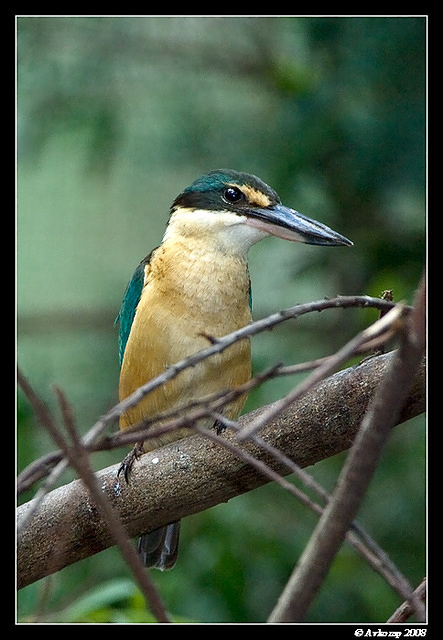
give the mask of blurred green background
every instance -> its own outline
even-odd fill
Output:
[[[426,18],[225,17],[23,17],[17,19],[18,103],[17,115],[18,181],[17,247],[18,363],[42,398],[57,412],[52,383],[60,385],[72,404],[82,434],[117,400],[118,369],[116,317],[127,281],[140,260],[161,241],[172,199],[199,175],[221,166],[254,173],[278,191],[284,203],[327,224],[353,240],[354,248],[323,249],[268,238],[249,252],[255,319],[287,306],[338,294],[378,294],[392,288],[396,299],[411,302],[425,262]],[[258,622],[266,620],[317,520],[277,486],[270,485],[183,521],[180,559],[174,571],[153,576],[170,612],[179,620],[207,622]],[[392,557],[415,587],[425,574],[425,422],[422,416],[394,431],[360,514],[360,521]],[[116,549],[110,549],[20,591],[18,597],[18,620],[91,621],[149,621],[142,599]],[[400,603],[398,596],[345,544],[307,618],[313,622],[384,621]],[[377,317],[376,311],[342,310],[308,316],[253,339],[254,371],[281,360],[289,364],[328,354]],[[34,419],[24,398],[18,393],[18,470],[54,447]],[[247,411],[281,396],[298,381],[284,378],[268,384],[249,396]],[[331,490],[344,459],[338,455],[310,470]],[[119,462],[126,450],[93,456],[95,468]]]

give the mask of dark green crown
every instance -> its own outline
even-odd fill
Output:
[[[251,204],[247,197],[241,192],[237,194],[229,190],[232,185],[247,186],[269,197],[270,206],[281,202],[277,193],[265,183],[254,175],[227,169],[218,169],[203,175],[196,180],[179,195],[172,204],[171,212],[180,207],[195,209],[239,211],[243,208],[247,208]]]

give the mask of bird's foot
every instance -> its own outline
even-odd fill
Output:
[[[225,430],[226,429],[226,425],[217,420],[214,424],[214,426],[217,435],[221,435]]]
[[[129,476],[133,465],[135,461],[139,459],[144,452],[144,442],[140,442],[135,444],[135,445],[128,455],[125,457],[121,463],[117,473],[117,478],[122,473],[123,473],[127,484],[129,484]]]

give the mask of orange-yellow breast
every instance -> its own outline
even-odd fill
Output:
[[[163,243],[152,255],[150,264],[146,266],[144,286],[126,346],[121,369],[119,391],[120,399],[124,399],[140,386],[163,372],[165,368],[208,346],[207,336],[220,337],[249,323],[251,319],[249,304],[249,282],[246,257],[208,251],[208,246],[196,239],[175,238]],[[186,370],[147,396],[135,407],[130,409],[121,417],[120,424],[122,429],[163,412],[177,409],[204,396],[243,384],[251,377],[250,345],[248,340],[242,340],[220,354],[215,355]],[[236,419],[246,399],[242,397],[223,411],[227,417]],[[164,440],[176,439],[188,434],[182,431]]]

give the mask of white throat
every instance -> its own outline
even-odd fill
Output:
[[[197,209],[179,208],[172,214],[163,238],[163,242],[177,239],[178,236],[198,239],[205,243],[226,253],[241,255],[246,255],[251,246],[268,235],[265,231],[248,225],[248,218],[228,211],[215,212],[203,209]]]

